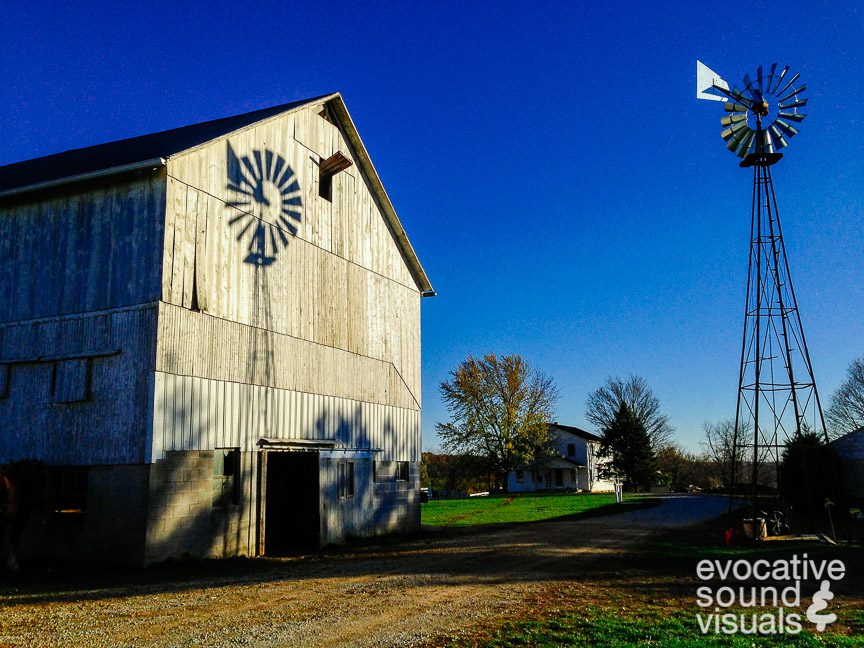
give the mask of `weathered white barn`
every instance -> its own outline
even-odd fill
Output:
[[[508,492],[531,492],[543,490],[583,490],[593,492],[603,492],[615,490],[612,481],[600,478],[598,474],[598,465],[602,460],[597,457],[602,439],[598,436],[573,426],[567,426],[556,422],[549,424],[549,433],[555,449],[555,456],[542,462],[522,466],[508,475]]]
[[[34,550],[121,562],[145,563],[173,557],[277,554],[314,548],[350,537],[413,529],[419,526],[420,394],[420,300],[434,292],[338,93],[237,116],[0,167],[0,464],[25,457],[49,463],[52,520],[28,537]]]

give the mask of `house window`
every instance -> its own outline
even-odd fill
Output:
[[[11,365],[7,364],[0,364],[0,399],[8,397],[11,374]]]
[[[69,403],[82,402],[88,400],[90,395],[91,361],[88,357],[61,361],[54,364],[52,387],[52,398],[55,403]]]
[[[83,523],[87,508],[87,498],[89,471],[89,466],[50,466],[47,475],[48,480],[47,489],[51,513],[51,522],[66,523]]]
[[[534,483],[542,483],[542,477],[541,473],[537,470],[533,470],[532,473],[532,479]]]
[[[343,461],[338,463],[338,485],[340,498],[352,498],[355,492],[354,483],[354,462],[345,462]]]
[[[524,483],[524,471],[522,470],[516,470],[516,482],[519,483]]]
[[[372,479],[374,484],[380,481],[382,475],[379,475],[379,471],[381,470],[380,463],[379,461],[373,460],[372,463]]]
[[[218,448],[214,450],[212,503],[213,507],[223,507],[239,504],[239,488],[240,454],[239,448]]]
[[[563,469],[559,468],[555,468],[555,485],[561,487],[559,486],[563,486]]]
[[[405,461],[397,461],[396,481],[409,481],[409,462]]]
[[[574,469],[570,469],[570,478],[571,482],[577,482],[577,471],[574,467]]]
[[[576,454],[576,444],[574,443],[571,443],[567,444],[567,456],[570,457],[574,457]]]

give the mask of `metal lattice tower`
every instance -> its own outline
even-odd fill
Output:
[[[776,485],[776,469],[786,443],[804,432],[814,432],[828,440],[823,414],[791,275],[770,168],[783,156],[775,151],[788,145],[787,139],[799,133],[793,123],[800,123],[806,116],[798,111],[809,101],[802,96],[806,85],[795,86],[799,75],[790,75],[788,65],[780,71],[775,63],[766,76],[759,66],[754,80],[745,75],[743,90],[732,88],[712,70],[697,61],[697,98],[724,101],[728,116],[721,119],[722,135],[728,149],[743,159],[740,166],[753,168],[750,249],[733,450],[731,506],[736,485],[749,483],[753,500],[753,517],[757,518],[757,498],[759,485]]]
[[[814,432],[827,439],[822,409],[792,280],[771,174],[771,165],[777,161],[776,154],[756,152],[748,155],[742,165],[753,167],[753,188],[750,250],[736,417],[736,445],[745,464],[742,468],[750,470],[750,475],[741,475],[741,482],[749,481],[755,490],[757,484],[773,485],[775,475],[769,471],[779,463],[783,447],[790,440],[803,432]]]

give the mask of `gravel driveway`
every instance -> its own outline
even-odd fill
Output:
[[[407,646],[433,643],[482,623],[495,623],[548,597],[551,585],[602,588],[602,575],[615,574],[616,559],[656,530],[691,524],[723,514],[727,501],[720,497],[676,495],[660,497],[660,506],[597,518],[553,520],[528,524],[458,530],[428,530],[415,540],[337,550],[307,557],[211,562],[100,574],[36,574],[36,580],[0,584],[0,646],[48,645],[127,646],[221,645]]]

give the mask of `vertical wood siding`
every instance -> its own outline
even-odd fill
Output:
[[[77,313],[129,306],[159,299],[159,282],[165,190],[164,174],[157,174],[120,181],[112,185],[88,187],[49,195],[39,194],[30,199],[0,203],[0,322],[11,322],[64,314]]]
[[[152,306],[104,313],[62,317],[0,325],[0,367],[6,361],[14,361],[9,367],[9,384],[5,399],[0,397],[0,463],[23,458],[35,458],[57,464],[114,464],[145,463],[149,457],[148,433],[153,405],[151,396],[155,354],[156,308]],[[108,350],[119,350],[116,355],[91,357],[89,397],[85,402],[59,403],[52,393],[55,374],[55,362],[32,362],[37,359],[102,353]]]
[[[306,109],[255,126],[170,160],[168,170],[166,227],[162,290],[164,301],[188,308],[196,304],[209,315],[390,363],[420,406],[420,293],[363,175],[356,165],[334,177],[332,202],[319,197],[317,163],[338,150],[350,158],[352,154],[338,128],[318,115],[316,109]],[[263,267],[243,262],[248,252],[248,241],[230,221],[242,213],[227,204],[231,199],[227,174],[229,155],[254,160],[255,153],[269,151],[282,156],[293,169],[301,190],[302,216],[295,236],[279,224],[289,243],[279,249],[274,263]],[[329,372],[315,362],[323,383],[310,391],[328,393]],[[264,213],[264,221],[275,226],[274,220]],[[310,360],[323,350],[308,351]],[[389,385],[384,381],[377,386],[385,392]],[[237,332],[239,336],[249,335],[248,329]]]

